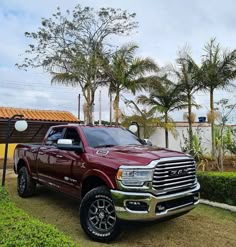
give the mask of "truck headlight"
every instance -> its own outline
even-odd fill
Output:
[[[120,168],[117,173],[117,179],[122,182],[125,186],[141,186],[146,182],[148,182],[152,181],[153,177],[153,170],[151,169],[140,169],[124,168]]]

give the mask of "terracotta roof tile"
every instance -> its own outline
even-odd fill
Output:
[[[4,107],[0,107],[0,119],[7,119],[11,117],[15,114],[23,114],[25,119],[28,120],[48,121],[67,122],[78,122],[79,120],[71,113],[67,111],[46,110],[26,109],[20,108]]]

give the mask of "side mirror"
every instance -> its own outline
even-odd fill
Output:
[[[58,139],[57,144],[57,148],[62,150],[73,151],[80,153],[82,153],[84,151],[82,146],[80,145],[74,145],[72,140],[70,139]]]
[[[151,141],[148,139],[144,139],[145,145],[152,146],[153,145]]]

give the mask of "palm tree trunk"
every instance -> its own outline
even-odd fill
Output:
[[[214,126],[214,116],[215,118],[214,113],[214,91],[212,87],[210,90],[210,107],[211,119],[212,117],[211,122],[211,130],[212,146],[212,159],[214,159],[215,155],[215,141]]]
[[[167,123],[168,125],[168,115],[166,111],[165,116],[165,144],[167,149],[169,147],[168,132]]]
[[[93,120],[92,118],[92,114],[93,108],[91,102],[91,92],[89,87],[87,90],[87,116],[86,118],[88,122],[86,123],[88,124],[92,124]]]
[[[193,149],[193,137],[192,122],[191,116],[192,114],[192,99],[190,93],[188,96],[188,117],[189,133],[189,147],[191,152]]]
[[[114,103],[114,108],[113,106],[115,113],[115,126],[118,127],[119,121],[119,102],[120,96],[119,91],[117,91],[115,96]]]

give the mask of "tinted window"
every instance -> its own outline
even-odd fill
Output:
[[[142,145],[142,144],[138,138],[133,134],[126,130],[121,128],[104,127],[94,127],[88,128],[90,127],[84,127],[83,129],[82,127],[85,136],[87,140],[89,146],[94,147],[111,146],[115,146],[138,145]]]
[[[48,145],[53,145],[57,143],[58,139],[64,138],[63,137],[63,129],[65,128],[53,128],[50,132],[47,138],[46,143]]]
[[[74,145],[80,145],[80,138],[76,130],[77,129],[72,128],[68,128],[67,127],[66,132],[64,136],[65,139],[71,139]]]

